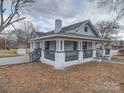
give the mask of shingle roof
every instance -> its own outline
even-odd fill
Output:
[[[62,30],[57,34],[66,33],[67,31],[71,31],[81,26],[82,25],[87,23],[91,21],[90,20],[86,20],[86,21],[79,22],[68,26],[62,28]],[[54,30],[44,33],[42,32],[36,32],[38,36],[39,37],[48,35],[55,34],[54,31]],[[98,35],[96,31],[94,31],[96,35]],[[92,29],[94,29],[93,27]],[[84,36],[85,36],[85,35],[84,34]]]
[[[46,35],[46,33],[40,32],[35,32],[38,36],[38,37]]]
[[[86,20],[86,21],[81,22],[70,25],[62,28],[63,29],[59,32],[63,32],[64,34],[64,32],[73,30],[79,27],[83,24],[89,21],[90,20]]]

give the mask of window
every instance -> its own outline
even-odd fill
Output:
[[[86,50],[87,48],[87,42],[83,42],[83,50]]]
[[[73,42],[73,47],[74,45],[73,50],[77,50],[77,42]]]
[[[85,27],[85,32],[89,31],[88,30],[88,27],[86,25]]]
[[[45,44],[45,49],[49,49],[49,41],[46,41]]]

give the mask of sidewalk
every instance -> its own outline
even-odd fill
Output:
[[[111,61],[108,63],[119,64],[124,64],[124,62],[119,62],[115,61]]]
[[[29,62],[29,55],[23,55],[21,56],[15,57],[1,58],[0,59],[0,66],[3,65],[17,64],[20,63],[25,63]]]

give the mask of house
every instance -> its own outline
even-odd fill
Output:
[[[62,21],[58,19],[55,22],[55,29],[52,31],[44,33],[42,32],[33,32],[31,36],[30,43],[30,49],[31,51],[30,60],[33,61],[36,59],[40,58],[41,62],[43,62],[52,65],[56,68],[61,68],[72,65],[87,62],[93,60],[99,54],[111,58],[111,50],[110,52],[111,46],[111,40],[107,39],[104,39],[100,38],[100,37],[90,20],[88,20],[70,25],[65,27],[62,27]]]
[[[111,42],[111,46],[112,50],[117,50],[124,49],[124,41],[122,40],[114,40]]]

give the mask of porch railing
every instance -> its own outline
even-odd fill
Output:
[[[100,49],[100,48],[96,50],[96,57],[102,57],[104,52],[103,53],[104,49]]]
[[[44,56],[45,58],[50,60],[55,61],[55,51],[51,50],[44,50]]]
[[[77,52],[79,51],[65,51],[65,59],[66,63],[68,61],[78,60],[79,53]]]
[[[105,55],[109,55],[110,53],[110,49],[105,49]]]
[[[83,58],[92,58],[93,56],[93,50],[83,50]]]
[[[31,62],[35,61],[39,61],[41,56],[41,48],[37,48],[39,49],[36,49],[32,52],[29,54],[29,61]]]

